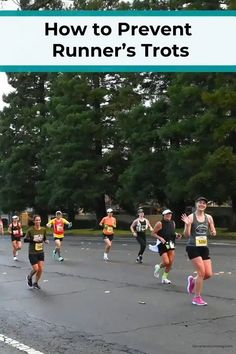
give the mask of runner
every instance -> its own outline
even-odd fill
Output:
[[[64,235],[64,228],[66,224],[70,229],[72,227],[72,223],[62,217],[62,212],[60,211],[56,211],[56,217],[48,222],[46,226],[50,228],[53,224],[53,235],[55,243],[55,248],[53,251],[53,258],[55,259],[57,254],[58,258],[58,261],[62,262],[64,259],[61,255],[61,242],[63,241]]]
[[[173,264],[175,255],[175,243],[176,237],[181,239],[182,235],[175,232],[175,223],[172,219],[172,210],[167,209],[162,212],[163,217],[162,221],[158,221],[154,227],[152,235],[157,238],[160,242],[157,242],[158,248],[159,253],[162,259],[161,263],[155,265],[154,274],[155,278],[159,278],[160,270],[164,268],[164,271],[162,277],[162,284],[171,284],[171,282],[168,278],[168,276]]]
[[[102,228],[103,226],[103,237],[105,244],[104,257],[102,258],[106,261],[108,261],[108,254],[110,251],[112,247],[112,243],[114,235],[114,228],[116,228],[116,218],[113,217],[113,210],[110,208],[108,208],[107,211],[107,216],[102,219],[99,224]]]
[[[214,224],[213,217],[205,213],[205,209],[207,208],[207,199],[204,197],[198,197],[195,202],[196,207],[196,211],[188,216],[186,214],[182,214],[181,219],[185,223],[185,227],[184,232],[185,236],[189,238],[187,243],[186,250],[188,256],[197,272],[197,276],[193,277],[191,274],[188,278],[187,286],[187,290],[189,294],[193,294],[195,291],[195,295],[192,300],[192,304],[202,306],[207,305],[207,303],[202,299],[201,295],[203,288],[203,281],[210,278],[212,275],[212,263],[209,255],[208,240],[208,234],[209,230],[213,236],[216,236],[216,230]]]
[[[138,212],[138,218],[133,221],[130,227],[130,229],[134,237],[136,237],[137,242],[140,244],[140,248],[136,261],[138,263],[143,263],[143,254],[146,248],[146,230],[149,229],[151,230],[149,231],[153,231],[153,229],[148,219],[144,218],[144,213],[143,209],[139,209]]]
[[[13,260],[16,261],[18,260],[17,255],[18,257],[18,251],[21,250],[22,246],[21,239],[23,236],[23,232],[21,224],[17,215],[14,215],[12,218],[12,222],[9,224],[8,231],[11,236],[12,245],[13,251]]]
[[[33,219],[35,225],[31,227],[27,230],[25,237],[23,241],[29,243],[29,260],[31,264],[33,269],[27,277],[27,282],[28,286],[37,289],[41,289],[38,283],[42,275],[44,267],[44,247],[43,243],[50,243],[46,238],[46,228],[41,226],[41,218],[39,215],[35,215]],[[35,282],[33,282],[33,277],[35,274]]]
[[[1,216],[0,219],[0,232],[3,237],[4,235],[4,227],[3,222]]]

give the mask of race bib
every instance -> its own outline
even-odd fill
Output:
[[[62,225],[57,225],[57,231],[59,232],[63,232],[64,228]]]
[[[207,236],[196,236],[195,240],[196,246],[207,246]]]
[[[19,233],[19,231],[17,230],[13,230],[13,235],[18,235]]]
[[[35,243],[35,250],[38,251],[42,251],[43,249],[43,243]]]
[[[168,241],[170,242],[166,242],[165,246],[167,247],[165,248],[169,250],[170,249],[175,249],[175,245],[173,241]]]
[[[113,233],[113,227],[111,226],[107,226],[106,230],[110,233]]]

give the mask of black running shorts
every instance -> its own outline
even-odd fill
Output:
[[[103,234],[103,238],[104,240],[109,239],[111,242],[113,240],[114,234],[110,235],[107,235]]]
[[[171,247],[170,247],[168,242],[165,244],[162,243],[158,245],[158,248],[160,256],[161,256],[165,253],[166,253],[171,250],[174,250],[175,248],[175,246]]]
[[[209,248],[205,246],[199,246],[201,247],[193,246],[186,246],[186,251],[190,260],[195,258],[200,257],[204,260],[206,260],[210,259],[209,252]]]
[[[11,236],[11,241],[21,241],[21,237],[19,237]]]
[[[35,265],[36,264],[40,261],[44,261],[44,253],[39,253],[35,254],[29,254],[29,260],[31,264],[31,265]]]

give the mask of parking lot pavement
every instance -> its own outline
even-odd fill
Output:
[[[191,304],[191,298],[186,292],[186,278],[192,271],[191,263],[187,259],[183,241],[177,245],[174,268],[170,275],[172,285],[162,284],[153,275],[154,265],[160,261],[159,255],[146,250],[143,264],[135,264],[138,247],[134,239],[115,238],[109,262],[102,261],[103,243],[101,238],[89,237],[67,237],[63,242],[64,263],[52,260],[53,240],[46,248],[46,260],[45,271],[41,282],[42,290],[27,289],[25,278],[30,268],[27,256],[27,248],[25,244],[19,256],[19,262],[14,262],[11,258],[11,246],[9,238],[3,237],[0,242],[0,276],[1,290],[0,294],[1,304],[0,325],[2,338],[10,338],[29,348],[32,354],[34,350],[44,354],[64,353],[71,354],[107,353],[118,354],[122,353],[135,354],[172,354],[199,353],[199,349],[207,353],[236,353],[235,325],[236,309],[236,283],[235,244],[212,244],[210,248],[215,276],[205,283],[203,294],[208,306],[196,307]],[[13,346],[11,340],[0,340],[0,351],[5,354],[13,354],[21,350]]]

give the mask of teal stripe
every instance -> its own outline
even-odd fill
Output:
[[[123,10],[104,11],[106,10],[94,11],[87,11],[83,10],[79,11],[63,10],[52,11],[47,10],[41,11],[8,11],[0,10],[0,16],[40,16],[78,16],[76,17],[85,16],[134,16],[167,17],[190,16],[199,16],[203,17],[210,16],[236,16],[236,10],[190,10],[170,11],[166,10],[158,11],[145,10],[145,11],[128,10],[121,11]]]
[[[0,66],[0,71],[5,72],[236,72],[236,65],[224,66],[183,66],[178,66]]]

